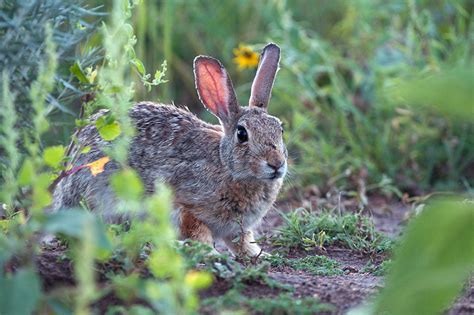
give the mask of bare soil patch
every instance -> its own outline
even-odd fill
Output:
[[[360,304],[375,294],[383,285],[383,277],[372,273],[366,267],[371,266],[377,266],[387,258],[387,254],[375,254],[369,255],[349,249],[336,246],[331,246],[324,249],[306,251],[293,249],[286,252],[287,258],[302,258],[313,255],[322,255],[339,262],[344,274],[329,276],[319,276],[303,270],[296,270],[287,266],[280,266],[270,267],[267,273],[270,278],[291,288],[291,293],[295,298],[308,297],[318,298],[322,302],[331,304],[335,307],[334,311],[322,313],[342,314],[351,308]],[[59,244],[53,244],[43,249],[36,259],[36,265],[42,280],[43,285],[46,290],[51,290],[74,285],[73,267],[71,262],[66,256],[66,246]],[[369,205],[368,215],[372,217],[378,230],[394,238],[398,236],[403,228],[405,220],[410,210],[409,206],[398,203],[390,203],[380,198],[374,198]],[[261,283],[251,281],[245,284],[242,294],[250,298],[269,297],[275,298],[282,292],[282,288],[273,288]],[[474,314],[474,280],[466,286],[466,292],[453,306],[447,313],[451,314]],[[232,282],[228,279],[216,279],[212,286],[199,294],[202,299],[221,296],[232,288]],[[277,211],[271,211],[265,219],[259,233],[269,239],[282,223],[282,219]],[[112,293],[107,293],[94,305],[100,310],[105,310],[108,305],[126,305]],[[112,261],[97,266],[100,282],[106,281],[105,273],[113,271],[118,273],[121,267],[119,263]],[[263,242],[264,251],[271,252],[276,250],[267,242]],[[347,203],[344,207],[344,211],[353,211],[353,205]],[[150,276],[144,267],[140,272],[143,277]],[[202,309],[202,313],[213,314],[207,309]],[[218,245],[218,250],[225,250],[222,246]],[[284,206],[279,211],[287,211]]]

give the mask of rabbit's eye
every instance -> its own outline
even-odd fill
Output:
[[[242,143],[248,141],[248,135],[246,129],[242,126],[238,125],[237,128],[237,137],[239,141],[240,142]]]

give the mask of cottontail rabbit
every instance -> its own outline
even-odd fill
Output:
[[[206,123],[188,111],[174,106],[143,102],[135,105],[130,111],[130,116],[135,124],[137,132],[130,145],[129,163],[140,175],[148,193],[154,192],[155,182],[159,179],[171,186],[175,195],[173,216],[181,237],[213,244],[213,238],[221,238],[236,255],[258,256],[261,250],[254,240],[252,230],[271,207],[277,196],[287,169],[287,152],[282,137],[283,130],[279,119],[268,114],[267,108],[280,56],[280,48],[274,44],[268,44],[263,51],[253,84],[248,108],[239,106],[232,83],[225,69],[218,60],[205,56],[197,56],[194,61],[194,73],[197,92],[204,106],[220,120],[220,126]],[[83,169],[62,179],[55,190],[53,208],[57,209],[75,207],[82,199],[92,209],[100,214],[109,222],[118,221],[119,215],[114,208],[114,194],[108,182],[109,176],[118,169],[118,165],[112,161],[106,165],[104,172],[93,177],[88,170]],[[92,147],[89,152],[80,155],[76,164],[81,166],[105,156],[100,148],[110,144],[100,137],[94,125],[82,129],[77,138],[82,145]]]

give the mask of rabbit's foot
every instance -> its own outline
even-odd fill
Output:
[[[265,252],[257,245],[252,231],[247,231],[236,237],[229,237],[223,238],[226,244],[233,254],[239,257],[245,256],[251,258],[270,255]]]

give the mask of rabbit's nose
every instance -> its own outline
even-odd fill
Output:
[[[271,168],[276,172],[284,165],[284,161],[278,160],[280,161],[267,161],[267,165]]]

